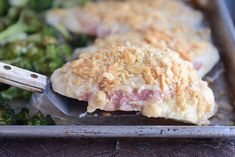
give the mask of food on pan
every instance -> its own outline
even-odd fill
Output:
[[[192,67],[190,63],[181,59],[178,54],[168,49],[164,51],[149,47],[136,47],[131,45],[124,47],[115,47],[106,49],[102,49],[92,52],[82,53],[79,59],[68,63],[53,73],[51,77],[53,90],[65,96],[88,102],[87,112],[93,112],[97,109],[108,111],[139,111],[144,115],[148,117],[162,117],[195,124],[200,125],[205,125],[209,124],[208,119],[215,114],[217,107],[215,103],[213,94],[207,83],[203,81],[198,77],[196,72]]]
[[[175,27],[184,26],[191,27],[196,29],[202,27],[203,16],[201,12],[195,10],[183,2],[179,0],[149,0],[147,1],[141,0],[113,1],[103,1],[88,4],[84,7],[80,7],[67,9],[56,9],[49,11],[46,17],[49,24],[54,26],[59,27],[63,26],[71,32],[76,33],[83,33],[93,35],[100,37],[107,36],[111,34],[122,33],[133,31],[137,31],[145,29],[148,29],[150,25],[154,24],[159,28],[163,28],[174,29]]]
[[[131,32],[123,34],[115,34],[108,36],[104,38],[98,38],[95,42],[95,44],[90,47],[84,49],[84,48],[77,49],[75,52],[79,53],[86,52],[89,48],[89,51],[95,51],[99,48],[107,48],[111,46],[124,46],[129,44],[133,44],[139,46],[150,45],[156,48],[160,49],[164,49],[169,48],[173,50],[179,54],[181,58],[188,61],[192,63],[193,67],[197,70],[199,76],[202,77],[206,75],[213,67],[217,63],[219,59],[219,54],[217,49],[210,43],[206,37],[209,36],[210,32],[208,29],[205,29],[195,32],[188,30],[184,30],[190,36],[183,35],[181,34],[182,30],[168,31],[167,29],[163,30],[159,30],[154,28],[148,30],[140,32]]]
[[[198,75],[201,77],[205,76],[214,66],[218,62],[219,58],[218,50],[213,45],[211,41],[211,36],[210,29],[203,25],[203,17],[201,13],[195,10],[180,0],[150,0],[146,1],[138,0],[129,0],[125,1],[103,1],[95,3],[91,3],[84,7],[75,8],[71,9],[55,10],[50,11],[47,15],[47,20],[49,24],[57,27],[61,26],[65,27],[70,31],[74,33],[85,33],[99,37],[92,49],[96,50],[96,48],[108,47],[111,45],[121,45],[129,42],[135,45],[141,45],[148,44],[156,48],[169,48],[179,53],[182,58],[192,62],[194,68],[198,71]]]

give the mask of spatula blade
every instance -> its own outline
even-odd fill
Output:
[[[87,103],[83,101],[81,101],[74,99],[66,97],[57,93],[53,91],[51,84],[51,82],[48,78],[46,87],[44,91],[44,92],[48,98],[50,102],[56,106],[60,111],[68,116],[79,117],[79,115],[85,112],[86,112]]]

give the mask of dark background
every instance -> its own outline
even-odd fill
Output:
[[[79,157],[79,156],[84,157],[140,157],[148,157],[152,156],[159,157],[222,157],[235,157],[235,139],[178,139],[118,139],[120,140],[112,139],[20,139],[2,139],[0,142],[0,157],[26,157],[30,156],[35,157],[39,156],[46,157],[68,157],[72,156]]]
[[[115,157],[113,156],[122,157],[129,156],[134,157],[136,156],[141,157],[148,156],[165,157],[184,157],[188,156],[193,157],[235,157],[235,139],[106,139],[63,139],[59,138],[55,139],[48,139],[44,138],[40,139],[29,139],[12,138],[8,139],[0,139],[0,157],[14,157],[12,156],[21,157],[31,156],[35,157],[39,156],[48,157],[71,156],[82,156],[86,157],[91,156],[102,157],[100,156]],[[229,9],[234,21],[235,21],[235,0],[226,0]]]

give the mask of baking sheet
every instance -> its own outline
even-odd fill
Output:
[[[4,136],[13,137],[17,136],[32,137],[231,137],[235,137],[235,128],[234,124],[235,120],[235,113],[233,103],[233,94],[235,90],[235,63],[235,34],[231,19],[226,9],[224,1],[219,0],[215,0],[204,8],[210,25],[211,25],[216,45],[220,51],[222,59],[208,75],[203,80],[207,80],[215,95],[216,101],[219,105],[218,113],[211,119],[211,126],[194,126],[170,120],[149,118],[144,117],[137,113],[133,112],[129,113],[123,112],[116,112],[114,113],[98,111],[92,114],[85,114],[86,105],[85,103],[81,104],[81,112],[80,117],[68,117],[59,112],[56,108],[47,101],[43,95],[35,95],[30,105],[41,110],[45,113],[51,114],[61,126],[0,126],[0,136]],[[76,127],[71,125],[76,124]]]
[[[85,113],[86,111],[87,104],[76,101],[74,102],[70,102],[81,106],[80,111],[80,115],[77,117],[71,118],[58,113],[51,115],[57,120],[57,124],[62,124],[93,125],[185,125],[184,123],[176,122],[172,120],[169,120],[157,118],[147,118],[135,112],[111,112],[97,111],[91,114]],[[223,57],[221,60],[206,77],[202,78],[207,81],[208,81],[209,85],[213,91],[217,103],[219,107],[218,112],[210,121],[212,126],[218,125],[223,126],[229,126],[234,125],[235,119],[235,112],[233,108],[233,103],[231,91],[229,84],[226,77],[226,69],[223,63]],[[39,97],[33,104],[40,105],[35,107],[39,108],[38,109],[43,111],[44,113],[48,111],[47,115],[48,114],[55,113],[55,111],[47,107],[51,107],[54,105],[49,104],[45,97]],[[211,12],[207,12],[211,9],[204,6],[205,11],[208,16],[206,18],[205,23],[211,24]],[[213,36],[214,42],[215,44],[220,43],[216,36]],[[221,54],[226,52],[222,52],[223,47],[217,46]],[[213,28],[213,24],[211,27]]]
[[[234,10],[235,5],[235,1],[233,0],[227,0],[225,1],[228,7],[228,9],[232,18],[232,19],[235,25],[235,8]]]

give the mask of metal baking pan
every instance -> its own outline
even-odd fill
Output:
[[[228,9],[231,15],[232,19],[235,25],[235,8],[234,10],[235,5],[235,1],[233,0],[225,0],[226,3],[228,7]]]
[[[202,11],[204,12],[208,22],[212,29],[213,38],[216,45],[220,51],[221,56],[221,60],[209,74],[203,79],[207,80],[215,95],[216,101],[220,105],[218,112],[211,120],[211,126],[195,126],[177,122],[171,120],[147,118],[135,113],[130,113],[120,112],[110,113],[99,111],[93,114],[88,114],[84,115],[79,118],[71,117],[67,117],[58,112],[55,114],[71,122],[67,126],[65,122],[60,125],[54,126],[0,126],[0,137],[170,137],[168,138],[177,137],[203,138],[216,137],[235,137],[235,110],[234,106],[235,90],[235,33],[232,21],[227,8],[223,0],[214,0],[205,6],[201,7]],[[85,105],[81,107],[81,115],[86,107]]]

